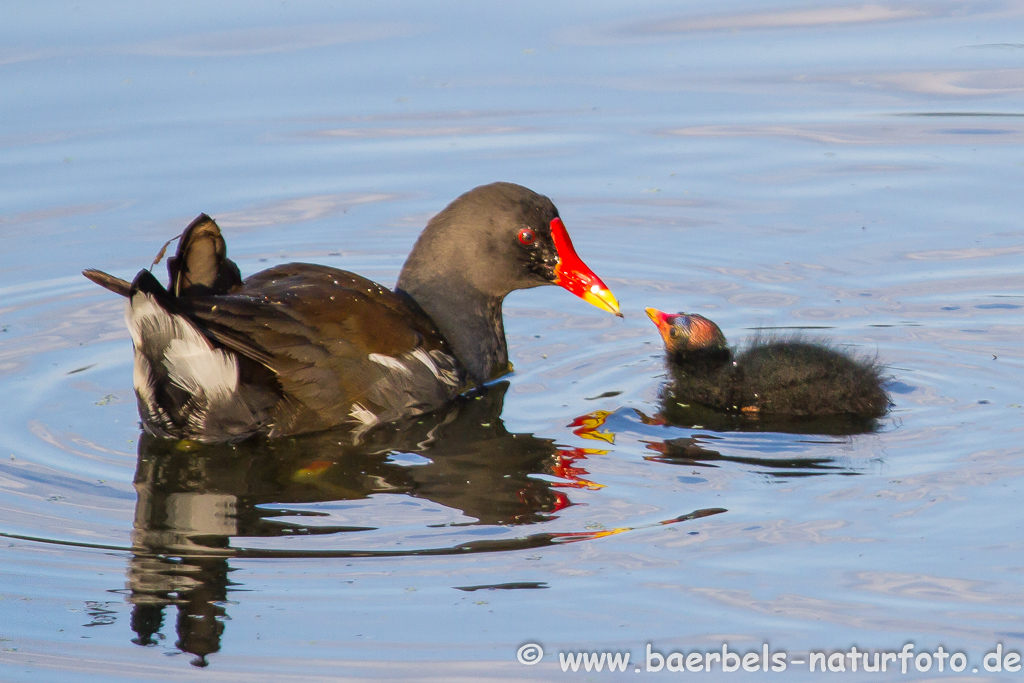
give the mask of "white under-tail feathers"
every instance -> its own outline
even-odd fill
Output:
[[[166,415],[166,409],[156,404],[155,380],[152,363],[162,363],[170,382],[190,395],[194,401],[193,410],[188,417],[190,424],[201,432],[208,416],[235,402],[239,385],[238,360],[229,352],[215,348],[187,319],[169,313],[157,303],[152,295],[139,291],[125,305],[125,318],[135,349],[133,380],[138,397],[150,413]],[[158,357],[147,356],[146,351],[155,352]]]

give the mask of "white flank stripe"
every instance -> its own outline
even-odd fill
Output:
[[[417,349],[410,353],[411,356],[425,365],[438,380],[441,380],[441,376],[435,363],[425,351],[421,349]]]
[[[383,354],[372,353],[368,355],[369,360],[381,365],[400,372],[408,376],[412,376],[412,371],[397,359]]]
[[[458,379],[455,373],[451,371],[452,363],[454,359],[450,356],[439,350],[433,350],[429,354],[436,362],[446,366],[450,369],[440,369],[440,378],[442,382],[454,387],[458,385]]]
[[[376,424],[378,417],[358,403],[354,403],[350,412],[350,416],[359,421],[362,425],[369,426]]]

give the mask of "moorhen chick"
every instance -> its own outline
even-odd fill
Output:
[[[272,267],[242,280],[238,266],[227,258],[224,240],[215,221],[202,214],[181,235],[176,256],[168,260],[170,287],[165,289],[148,269],[140,271],[132,284],[94,269],[82,271],[88,279],[127,298],[125,313],[134,348],[134,385],[144,428],[155,436],[211,442],[235,442],[254,435],[280,437],[348,425],[359,431],[433,410],[465,391],[510,372],[502,314],[502,299],[512,291],[555,283],[600,308],[621,316],[615,297],[577,255],[555,207],[548,198],[512,183],[493,183],[466,192],[429,221],[410,253],[393,291],[356,274],[320,265],[293,263]]]
[[[826,344],[797,338],[756,338],[747,349],[735,356],[719,327],[713,322],[697,314],[669,314],[648,307],[645,311],[658,328],[666,346],[666,360],[674,381],[668,389],[677,403],[695,403],[721,411],[767,416],[808,418],[838,416],[867,419],[880,417],[888,411],[891,402],[883,387],[883,367],[873,360],[855,358]]]

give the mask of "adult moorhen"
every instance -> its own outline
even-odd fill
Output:
[[[823,343],[794,338],[756,338],[747,349],[735,356],[719,327],[713,322],[697,314],[669,314],[648,307],[645,311],[658,328],[666,347],[667,363],[674,380],[669,390],[677,403],[695,403],[722,411],[758,415],[808,418],[838,416],[866,419],[880,417],[888,411],[891,402],[883,387],[882,366],[873,360],[855,358]]]
[[[176,256],[168,260],[170,286],[166,290],[148,270],[142,270],[130,283],[97,270],[82,271],[88,279],[127,298],[126,319],[134,346],[134,384],[143,426],[155,436],[211,442],[238,441],[254,435],[279,436],[318,431],[347,424],[358,430],[431,411],[465,391],[510,372],[501,308],[504,297],[514,290],[555,283],[604,310],[621,316],[615,297],[578,256],[551,200],[512,183],[493,183],[464,193],[428,222],[403,267],[394,292],[354,273],[314,264],[294,263],[272,267],[242,280],[238,266],[227,258],[224,240],[215,221],[202,214],[181,235]]]

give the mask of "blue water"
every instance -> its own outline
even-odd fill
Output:
[[[0,675],[4,681],[246,679],[551,680],[562,676],[558,652],[629,651],[641,668],[647,643],[657,651],[784,651],[794,661],[813,651],[959,649],[984,681],[983,655],[993,649],[1024,650],[1020,492],[1024,477],[1024,363],[1021,189],[1024,179],[1024,11],[1015,3],[806,4],[704,3],[475,4],[273,2],[141,4],[6,3],[0,28],[0,389]],[[616,320],[555,287],[515,293],[506,302],[506,325],[515,371],[490,413],[463,409],[436,443],[408,442],[355,461],[322,442],[273,453],[163,453],[141,444],[121,302],[77,274],[89,266],[130,278],[200,211],[216,217],[244,274],[299,259],[346,268],[391,285],[425,220],[470,187],[496,180],[519,182],[553,198],[581,255],[617,294],[627,318]],[[887,364],[894,407],[877,432],[845,436],[714,430],[709,426],[656,424],[664,367],[645,306],[704,313],[737,343],[763,327],[801,330]],[[547,652],[538,666],[520,665],[515,653],[528,642]],[[716,452],[717,457],[669,457],[688,444]],[[794,663],[779,680],[819,677]],[[949,676],[912,667],[907,679]],[[594,679],[646,678],[630,671]]]

